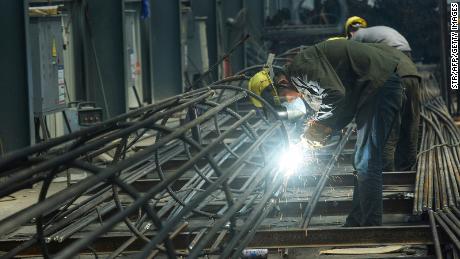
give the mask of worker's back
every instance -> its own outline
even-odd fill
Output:
[[[408,76],[417,77],[421,79],[416,66],[411,59],[402,52],[394,48],[388,46],[384,44],[369,44],[370,46],[383,50],[390,55],[394,56],[400,59],[397,69],[397,72],[400,77],[406,77]]]
[[[404,36],[394,29],[386,26],[372,26],[374,27],[362,28],[358,30],[359,31],[354,32],[351,38],[353,40],[366,43],[381,43],[395,48],[401,51],[407,52],[411,51],[410,45]]]

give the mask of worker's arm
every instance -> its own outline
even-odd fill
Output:
[[[325,89],[322,95],[322,99],[323,101],[318,112],[317,117],[317,121],[331,128],[336,129],[340,128],[339,122],[345,114],[342,107],[345,100],[345,92],[337,86],[329,87],[325,86]]]
[[[351,121],[352,117],[345,116],[347,113],[342,109],[345,96],[343,92],[339,91],[331,90],[325,90],[323,93],[323,105],[322,103],[316,118],[308,122],[302,137],[309,141],[311,146],[319,145],[314,143],[320,143],[319,146],[323,144],[334,130],[338,130],[342,128]],[[348,121],[345,123],[343,122]]]

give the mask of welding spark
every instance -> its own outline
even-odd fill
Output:
[[[302,168],[306,165],[310,163],[313,157],[312,152],[314,150],[303,142],[300,142],[296,144],[290,144],[289,148],[286,149],[282,154],[278,163],[280,171],[284,174],[285,178],[295,174]]]

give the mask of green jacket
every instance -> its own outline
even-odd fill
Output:
[[[384,51],[388,54],[396,57],[400,59],[397,69],[397,74],[401,77],[405,77],[410,76],[419,78],[420,81],[422,79],[418,73],[416,66],[411,59],[402,52],[399,50],[393,47],[388,46],[388,45],[377,43],[369,43],[370,46],[380,49]]]
[[[362,43],[345,40],[336,40],[323,42],[307,47],[299,53],[287,67],[287,72],[292,83],[305,95],[313,95],[313,99],[320,98],[321,102],[317,118],[321,123],[335,129],[340,129],[347,125],[353,118],[358,110],[366,103],[395,71],[399,62],[399,58],[393,55],[388,55],[387,51]]]

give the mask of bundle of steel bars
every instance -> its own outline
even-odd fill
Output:
[[[264,114],[251,110],[242,111],[238,105],[249,96],[258,97],[244,89],[219,82],[209,87],[188,92],[116,117],[92,127],[11,153],[0,160],[0,176],[4,179],[0,184],[0,197],[10,196],[35,185],[41,188],[37,202],[11,212],[8,216],[0,220],[0,237],[2,241],[23,240],[21,244],[4,253],[1,258],[11,258],[26,253],[31,249],[38,249],[44,258],[70,258],[81,253],[95,252],[94,245],[98,239],[115,231],[129,231],[130,235],[116,250],[107,255],[110,259],[125,254],[126,248],[140,241],[139,253],[129,256],[135,258],[151,258],[162,252],[172,259],[181,254],[193,258],[217,252],[223,258],[237,258],[250,240],[255,229],[276,204],[282,192],[283,176],[279,169],[276,158],[288,145],[287,134],[283,124],[267,103]],[[71,176],[73,171],[86,172],[89,176],[49,194],[55,178],[67,173]],[[188,250],[179,250],[175,248],[176,239],[185,233]],[[59,242],[61,250],[53,250],[52,242]]]
[[[421,121],[420,130],[421,134],[419,150],[417,158],[417,170],[414,203],[414,214],[420,214],[430,209],[439,210],[449,206],[458,206],[460,203],[460,195],[459,191],[460,185],[460,133],[448,111],[447,107],[440,96],[439,87],[432,73],[428,70],[421,69],[421,73],[423,81],[421,91]]]

